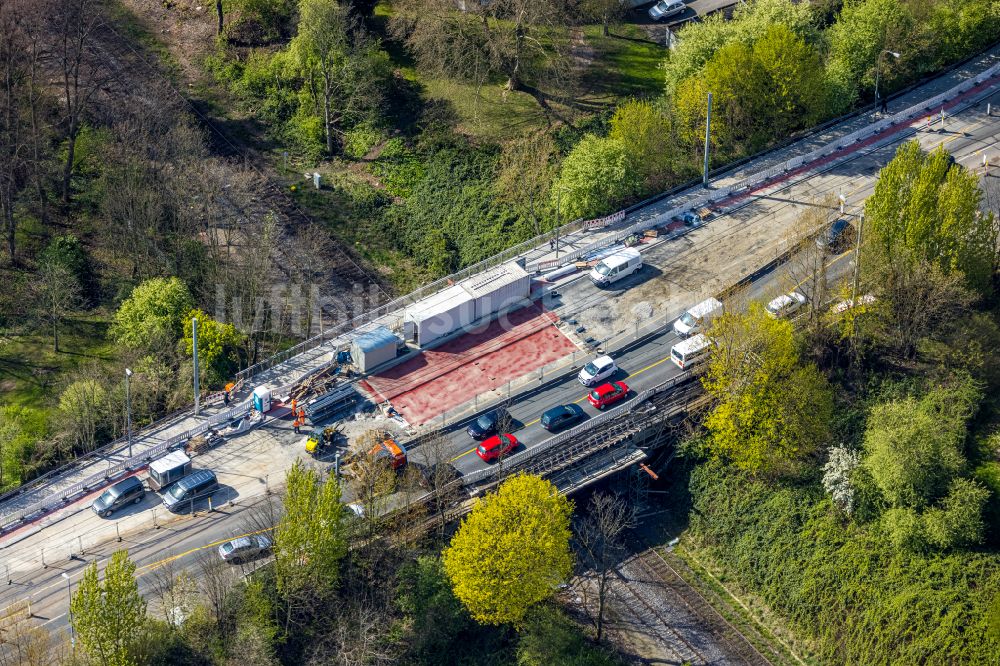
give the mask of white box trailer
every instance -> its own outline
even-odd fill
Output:
[[[379,326],[371,331],[362,334],[352,340],[351,345],[351,355],[353,363],[362,372],[367,372],[371,369],[395,358],[400,340],[391,330],[384,326]]]
[[[407,308],[404,319],[414,323],[414,340],[419,347],[426,348],[435,341],[467,326],[475,320],[475,300],[461,285],[456,284]]]
[[[517,262],[509,262],[479,275],[468,278],[459,283],[475,300],[475,321],[490,316],[517,302],[530,297],[530,275]]]

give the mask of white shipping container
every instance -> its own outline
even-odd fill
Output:
[[[490,316],[517,302],[530,296],[530,276],[517,262],[510,262],[483,273],[466,279],[459,283],[475,300],[475,321]]]
[[[473,297],[460,285],[456,284],[432,296],[417,302],[406,311],[405,320],[414,322],[416,326],[416,340],[419,347],[425,348],[436,340],[471,324],[475,319],[475,303]]]

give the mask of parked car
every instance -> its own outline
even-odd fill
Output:
[[[648,14],[651,19],[655,21],[659,21],[676,15],[684,12],[687,7],[682,0],[660,0],[648,10]]]
[[[201,469],[192,472],[171,486],[163,495],[163,501],[166,508],[172,512],[181,512],[193,507],[194,503],[206,498],[218,489],[218,482],[215,474],[211,470]]]
[[[843,218],[839,218],[832,223],[816,237],[816,245],[820,250],[829,251],[837,251],[846,247],[850,243],[852,227],[849,221]]]
[[[514,435],[507,433],[495,435],[482,442],[476,451],[480,458],[486,462],[490,462],[502,456],[507,454],[518,446],[519,442]]]
[[[509,426],[511,419],[509,412],[503,408],[500,408],[484,413],[471,423],[466,430],[473,439],[482,440],[496,433],[500,429]]]
[[[592,386],[614,375],[617,371],[617,367],[615,361],[609,356],[605,355],[597,358],[584,366],[580,371],[578,375],[578,379],[584,386]]]
[[[778,297],[769,302],[766,307],[766,311],[773,317],[778,318],[784,318],[790,316],[796,312],[806,303],[807,299],[803,294],[793,291]]]
[[[111,486],[94,501],[91,506],[92,510],[99,515],[106,518],[111,516],[118,509],[128,504],[137,504],[142,501],[145,494],[145,488],[141,480],[135,476],[131,476]]]
[[[585,413],[580,406],[573,404],[569,404],[551,408],[542,414],[540,422],[543,428],[553,432],[572,424],[584,418]]]
[[[237,563],[251,560],[265,554],[271,549],[272,543],[270,538],[264,535],[251,535],[240,537],[219,545],[219,553],[222,561]]]
[[[625,398],[629,391],[629,387],[623,382],[618,381],[600,385],[588,395],[588,400],[592,406],[600,410]]]

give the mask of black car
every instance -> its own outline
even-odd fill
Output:
[[[573,404],[568,404],[555,407],[544,412],[540,420],[542,427],[550,431],[555,431],[577,422],[585,417],[585,413],[579,405]]]
[[[505,408],[500,408],[484,413],[471,423],[467,429],[468,434],[474,439],[481,440],[498,433],[498,425],[503,425],[508,428],[511,421],[510,415]]]
[[[92,502],[92,510],[99,515],[106,518],[111,516],[114,511],[128,504],[141,502],[145,494],[145,488],[141,480],[135,476],[131,476],[113,485]]]
[[[816,246],[820,249],[834,251],[846,246],[850,241],[851,224],[845,218],[840,218],[835,221],[826,229],[817,236],[816,241]]]

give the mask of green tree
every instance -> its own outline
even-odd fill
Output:
[[[964,275],[970,287],[982,294],[989,293],[998,258],[998,231],[994,215],[978,212],[981,193],[976,175],[950,163],[948,153],[941,147],[927,155],[915,140],[901,145],[893,160],[882,169],[874,191],[865,204],[868,239],[866,246],[876,254],[874,260],[895,268],[900,257],[908,261],[901,266],[905,269],[920,259],[932,262],[945,272],[959,271]]]
[[[389,70],[388,56],[358,26],[350,15],[348,7],[328,0],[301,0],[299,8],[300,17],[297,34],[289,48],[305,83],[303,90],[316,105],[317,115],[321,118],[327,155],[332,155],[340,144],[346,128],[376,115],[382,101]]]
[[[83,378],[72,382],[60,393],[59,404],[60,415],[77,447],[85,453],[95,448],[100,434],[104,432],[109,416],[107,408],[108,394],[105,388],[97,379]]]
[[[828,383],[815,366],[799,362],[791,321],[770,317],[761,304],[754,301],[745,313],[724,313],[707,332],[715,347],[701,382],[716,402],[704,423],[709,432],[708,449],[713,456],[731,461],[738,468],[754,473],[775,471],[790,461],[808,455],[828,439],[830,421],[833,414],[833,395]]]
[[[630,100],[618,107],[610,123],[609,140],[618,142],[625,147],[630,171],[639,175],[644,192],[660,191],[669,181],[672,150],[672,129],[668,120],[659,108],[647,101]]]
[[[347,551],[345,509],[341,501],[341,488],[334,477],[324,479],[317,470],[305,466],[300,459],[295,464],[286,474],[286,492],[284,500],[284,515],[274,531],[275,569],[278,591],[287,598],[295,598],[301,595],[320,598],[336,588],[339,578],[340,563]]]
[[[218,322],[202,311],[196,309],[191,311],[185,316],[184,331],[184,354],[189,358],[193,352],[192,320],[196,318],[198,322],[198,348],[199,370],[207,386],[220,386],[232,373],[239,361],[238,351],[243,341],[243,337],[232,324]]]
[[[711,141],[726,156],[756,151],[774,140],[786,137],[790,132],[813,124],[825,114],[827,108],[824,73],[816,49],[788,27],[781,25],[770,25],[753,44],[735,39],[719,48],[701,70],[678,83],[673,103],[680,138],[688,145],[700,150],[704,133],[708,91],[713,95]]]
[[[948,493],[939,506],[933,507],[925,512],[923,516],[927,538],[932,545],[944,549],[979,544],[984,536],[983,509],[991,492],[975,481],[964,478],[954,478],[949,485]]]
[[[71,622],[83,649],[93,661],[104,666],[130,666],[137,663],[133,653],[137,640],[146,621],[146,604],[139,592],[135,576],[136,565],[129,559],[126,549],[113,553],[104,571],[104,580],[99,580],[97,562],[92,562],[84,571],[70,602]]]
[[[696,76],[722,46],[735,42],[750,47],[757,43],[773,25],[783,25],[810,44],[815,42],[817,37],[816,26],[808,4],[793,2],[789,0],[757,0],[737,4],[731,19],[727,19],[722,13],[711,14],[700,21],[687,22],[680,32],[677,47],[671,51],[663,65],[668,99],[674,95],[682,81]]]
[[[879,67],[880,91],[883,95],[891,87],[902,62],[910,56],[905,48],[913,23],[909,8],[910,4],[896,0],[847,0],[835,23],[827,32],[829,51],[827,62],[828,75],[834,91],[830,98],[843,110],[849,109],[861,93],[874,88],[877,62]],[[890,56],[878,56],[885,49],[904,52],[903,58],[898,62]]]
[[[193,307],[193,300],[187,286],[178,277],[150,279],[136,286],[115,313],[110,333],[115,342],[131,349],[150,349],[171,345],[181,336],[184,317]]]
[[[883,403],[874,407],[868,416],[864,439],[865,457],[862,463],[891,506],[918,509],[928,506],[945,493],[951,480],[964,468],[965,460],[962,450],[968,421],[978,406],[980,395],[974,384],[967,380],[935,388],[920,399],[909,397]]]
[[[89,258],[80,240],[75,236],[67,234],[53,238],[39,256],[39,265],[56,264],[63,266],[70,272],[85,295],[90,293],[93,279],[92,268]]]
[[[64,265],[55,261],[46,261],[40,265],[32,290],[36,315],[40,321],[50,328],[53,338],[53,350],[59,353],[59,331],[63,320],[82,306],[83,302],[80,285],[73,273]]]
[[[532,609],[524,626],[520,631],[517,649],[517,666],[615,666],[621,663],[615,657],[589,641],[578,625],[569,618],[556,606],[549,604],[540,604]]]
[[[551,196],[552,203],[559,206],[562,219],[568,221],[582,217],[594,217],[611,212],[636,192],[639,184],[639,175],[631,171],[628,149],[621,141],[589,134],[584,136],[562,163],[559,178],[553,186]]]
[[[444,568],[456,596],[466,607],[475,620],[485,624],[521,623],[531,606],[553,595],[555,588],[571,574],[573,559],[569,544],[572,504],[549,482],[537,476],[522,474],[503,482],[496,491],[482,498],[464,520],[443,555]]]

